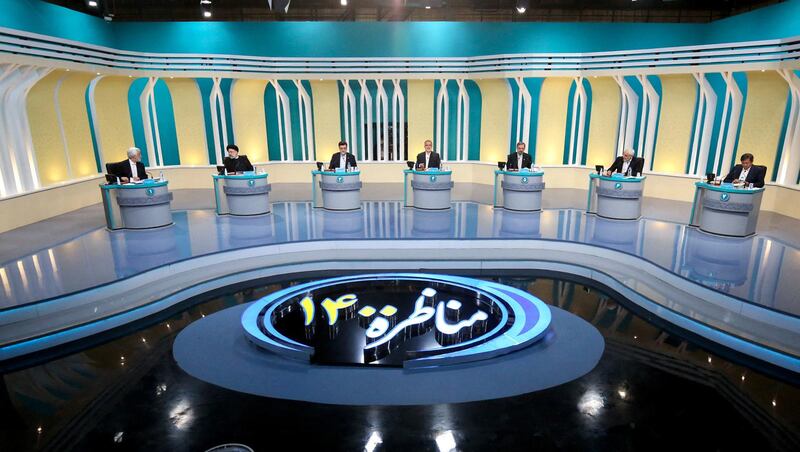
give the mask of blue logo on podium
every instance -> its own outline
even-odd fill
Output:
[[[344,176],[338,176],[336,180],[337,183],[343,183],[344,178],[342,177]]]
[[[435,182],[437,180],[437,176],[433,175],[430,176],[430,181],[433,182]]]
[[[622,184],[620,182],[616,182],[618,183],[615,183],[615,187],[613,187],[617,190],[621,190],[622,188]]]
[[[528,179],[527,177],[523,177],[521,180],[522,184],[526,184],[528,183]]]
[[[722,202],[726,202],[729,201],[730,197],[731,196],[727,193],[722,193],[720,197],[720,199]]]
[[[147,196],[153,196],[155,194],[155,190],[152,188],[148,188],[146,191]]]
[[[251,187],[253,187],[255,184],[255,180],[252,180],[252,179],[248,181],[248,185]]]

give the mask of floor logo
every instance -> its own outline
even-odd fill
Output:
[[[378,274],[335,278],[303,284],[279,291],[252,304],[242,316],[242,324],[248,338],[258,346],[287,357],[320,364],[345,364],[424,367],[477,361],[509,353],[534,343],[546,335],[551,319],[550,309],[541,300],[521,290],[493,282],[455,276],[415,274]]]

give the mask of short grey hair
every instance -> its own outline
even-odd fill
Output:
[[[141,151],[139,148],[135,147],[132,147],[128,149],[127,154],[128,158],[130,158],[134,157],[137,153],[141,153]]]
[[[635,151],[633,149],[629,148],[628,148],[623,151],[623,155],[627,153],[630,153],[631,156],[635,155]]]

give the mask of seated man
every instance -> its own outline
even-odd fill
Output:
[[[527,168],[530,169],[532,165],[532,160],[529,154],[525,153],[526,146],[524,142],[518,142],[516,146],[516,152],[509,154],[507,158],[506,166],[506,170],[510,171],[513,170],[519,170],[523,168]]]
[[[762,166],[753,166],[754,155],[746,153],[741,156],[740,160],[741,164],[735,165],[734,167],[725,178],[723,182],[728,183],[732,182],[735,183],[743,182],[746,184],[752,183],[754,187],[760,188],[764,186],[765,180],[765,168]]]
[[[644,165],[644,159],[639,157],[634,157],[634,151],[631,149],[625,149],[622,156],[617,157],[612,165],[606,172],[606,176],[611,176],[613,172],[621,173],[626,176],[632,176],[641,175]]]
[[[333,172],[337,168],[343,168],[346,170],[349,168],[357,168],[357,163],[354,155],[348,152],[348,144],[341,140],[338,144],[339,152],[333,154],[328,169]]]
[[[118,177],[122,183],[143,180],[148,178],[144,165],[141,161],[141,150],[135,147],[131,147],[127,152],[128,159],[108,166],[111,174]]]
[[[223,163],[228,174],[241,173],[247,171],[253,171],[253,167],[246,155],[239,155],[239,148],[234,144],[229,144],[226,148],[228,155],[224,160]]]
[[[416,164],[416,168],[420,170],[425,170],[432,168],[439,169],[441,165],[441,159],[438,153],[432,151],[432,140],[425,140],[424,145],[425,150],[417,155]]]

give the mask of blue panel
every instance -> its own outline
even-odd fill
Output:
[[[351,137],[354,130],[356,139],[354,143],[348,143],[348,148],[352,154],[356,156],[357,161],[363,160],[364,156],[362,150],[362,143],[364,143],[364,131],[362,125],[362,114],[360,106],[361,86],[356,80],[349,80],[349,86],[352,92],[355,103],[356,118],[355,123],[351,124]]]
[[[150,166],[145,131],[143,123],[142,111],[139,100],[149,79],[143,78],[137,78],[130,86],[128,93],[128,101],[129,111],[134,141],[134,145],[142,151],[142,161],[146,166]]]
[[[791,108],[790,98],[791,94],[790,90],[787,94],[787,100],[780,134],[777,146],[777,151],[775,159],[773,163],[772,174],[770,180],[774,182],[777,178],[779,166],[783,151],[783,147],[784,141],[789,124],[789,119]]]
[[[265,89],[264,96],[265,117],[268,149],[269,161],[282,161],[281,151],[280,138],[278,124],[278,118],[279,110],[277,107],[277,94],[273,83],[268,83]]]
[[[168,88],[166,84],[163,80],[158,80],[155,85],[154,90],[154,98],[155,102],[162,159],[161,165],[180,165],[180,160],[174,114],[171,96]]]
[[[531,156],[533,162],[536,162],[536,146],[538,130],[538,122],[539,104],[542,85],[545,79],[543,78],[525,78],[524,81],[525,85],[529,92],[531,97],[531,114],[529,134],[528,152]],[[511,147],[513,152],[515,147]]]
[[[521,116],[520,110],[524,107],[519,103],[519,88],[515,79],[511,78],[506,80],[510,88],[511,94],[510,126],[509,147],[509,153],[514,151],[517,140],[517,118]]]
[[[448,145],[445,151],[448,155],[448,159],[453,160],[457,159],[457,149],[458,123],[458,86],[455,80],[448,80],[446,86],[448,98],[448,105],[444,108],[448,108],[448,121],[447,125],[448,135]]]
[[[639,138],[643,124],[641,120],[643,103],[643,88],[637,77],[633,76],[625,76],[624,78],[638,98],[637,109],[637,114],[635,119],[636,123],[633,144],[635,154],[641,156],[642,154],[642,150],[638,148]]]
[[[105,173],[105,168],[102,168],[101,161],[97,139],[95,132],[94,123],[94,119],[90,108],[89,89],[90,89],[87,85],[85,92],[85,104],[91,137],[96,166],[98,173]]]
[[[280,80],[279,83],[289,100],[289,108],[290,124],[284,124],[284,131],[290,130],[292,143],[293,157],[294,160],[303,160],[300,127],[299,104],[297,87],[292,80]]]
[[[584,133],[582,137],[580,137],[583,143],[583,152],[580,158],[580,164],[585,166],[588,152],[588,143],[591,120],[592,104],[592,92],[591,85],[588,80],[584,78],[583,81],[584,88],[586,95],[586,102],[587,106],[585,122]]]
[[[663,92],[660,78],[655,75],[648,75],[647,80],[649,81],[659,98],[659,103],[656,115],[657,120],[653,137],[654,148],[653,151],[653,157],[649,163],[649,169],[652,170],[656,156],[655,142],[656,144],[659,130],[661,113],[663,102]],[[642,156],[642,151],[638,150],[637,154]],[[645,163],[646,167],[647,163]]]
[[[314,151],[316,152],[316,143],[314,129],[314,125],[316,120],[313,107],[314,103],[313,96],[313,92],[309,81],[304,79],[301,83],[308,95],[310,103],[311,104],[307,106],[310,110],[311,120],[311,124],[305,124],[305,127],[311,129],[310,136],[312,141],[306,145],[310,146],[309,147],[313,146]],[[310,159],[314,159],[317,157],[311,154],[310,149],[308,153]]]
[[[220,88],[224,102],[225,117],[228,142],[232,144],[236,142],[233,126],[232,115],[232,110],[230,102],[231,96],[231,87],[234,79],[222,79],[220,83]],[[224,146],[228,144],[225,142]]]
[[[705,173],[714,172],[714,161],[716,158],[717,147],[720,139],[722,139],[721,132],[721,124],[724,107],[724,103],[726,92],[726,84],[720,73],[708,73],[706,77],[717,98],[715,107],[716,107],[708,157],[705,167]]]
[[[469,143],[467,155],[468,160],[480,160],[480,148],[482,108],[482,98],[480,90],[476,82],[469,80],[465,80],[465,88],[469,97],[469,131],[468,135],[469,139]]]
[[[736,135],[734,148],[734,152],[732,153],[731,160],[728,165],[728,168],[732,168],[736,161],[736,156],[738,153],[738,145],[742,127],[742,123],[747,102],[748,82],[746,73],[742,72],[737,72],[733,74],[733,79],[739,88],[742,94],[742,106],[739,117],[739,126]]]
[[[563,164],[568,164],[570,160],[570,143],[573,139],[571,127],[573,115],[578,115],[580,112],[580,105],[578,105],[578,111],[574,111],[572,99],[575,96],[576,84],[573,80],[570,86],[569,94],[566,100],[568,108],[567,109],[565,129],[565,137],[562,161]]]
[[[213,87],[213,80],[209,78],[198,78],[196,80],[200,94],[205,127],[206,141],[209,160],[210,164],[219,164],[216,152],[216,149],[213,134],[213,120],[211,114],[211,106],[210,101],[211,91]]]

